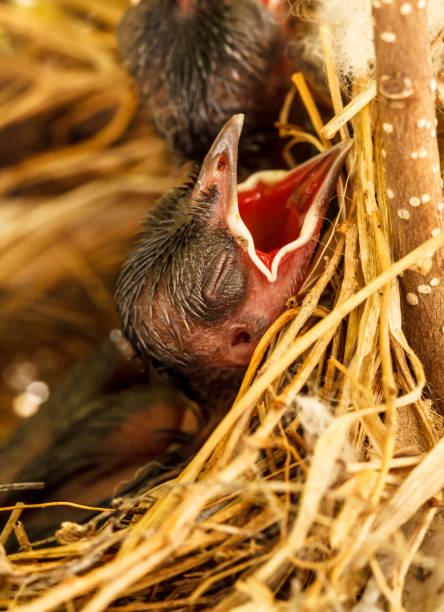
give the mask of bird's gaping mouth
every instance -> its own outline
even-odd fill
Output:
[[[215,185],[220,195],[217,217],[219,223],[224,223],[235,239],[248,253],[252,261],[271,283],[277,279],[279,265],[290,255],[308,243],[316,235],[330,200],[334,194],[335,186],[345,158],[352,145],[352,141],[347,141],[334,146],[290,171],[276,170],[255,173],[244,182],[237,186],[237,149],[243,122],[243,115],[235,115],[222,128],[205,159],[198,181],[199,189],[209,184]]]

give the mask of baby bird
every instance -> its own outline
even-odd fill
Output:
[[[178,390],[159,375],[143,381],[139,366],[125,358],[111,341],[107,340],[96,347],[70,370],[35,416],[23,424],[0,450],[0,470],[2,483],[39,482],[44,486],[36,490],[10,491],[2,496],[0,502],[4,506],[21,501],[28,504],[55,501],[66,501],[95,506],[108,506],[114,495],[122,495],[154,482],[173,467],[172,462],[179,463],[189,457],[198,425],[192,405]],[[62,507],[25,511],[24,522],[28,534],[33,540],[53,534],[60,522],[65,520],[81,521],[90,516],[90,511]]]
[[[237,185],[238,145],[243,123],[243,114],[231,118],[222,129],[207,154],[197,177],[182,187],[165,193],[149,214],[137,243],[125,262],[118,282],[117,301],[124,332],[134,348],[145,361],[160,362],[173,371],[181,373],[193,398],[212,411],[225,410],[233,398],[237,385],[264,331],[284,309],[288,298],[295,294],[304,281],[320,232],[322,222],[351,142],[337,145],[290,171],[262,171],[251,176],[244,183]]]
[[[118,46],[125,66],[134,79],[140,94],[140,100],[146,114],[170,145],[188,158],[202,159],[223,124],[234,114],[241,112],[247,115],[242,149],[254,149],[263,141],[276,119],[289,84],[290,67],[284,54],[288,35],[284,0],[142,0],[127,10],[117,29]]]

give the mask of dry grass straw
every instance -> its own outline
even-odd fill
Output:
[[[0,3],[0,190],[1,208],[0,239],[0,339],[0,370],[7,370],[0,389],[0,425],[6,429],[11,397],[23,388],[14,382],[16,370],[32,361],[36,377],[52,381],[94,341],[118,325],[112,296],[118,267],[148,208],[165,190],[181,182],[185,169],[173,164],[162,140],[153,134],[139,115],[129,79],[118,62],[114,31],[117,22],[127,4],[125,0],[56,0],[27,3],[11,1]]]
[[[0,559],[3,584],[0,607],[21,612],[44,612],[55,609],[82,612],[205,609],[249,611],[264,610],[431,610],[443,607],[441,550],[442,532],[439,511],[443,481],[444,446],[441,421],[430,402],[421,398],[426,383],[422,366],[407,344],[401,325],[397,277],[410,267],[423,267],[444,241],[442,233],[399,261],[392,262],[385,190],[382,178],[380,152],[373,147],[374,126],[367,83],[358,84],[345,116],[330,50],[329,31],[324,29],[322,35],[334,114],[351,122],[356,142],[349,164],[346,182],[339,183],[340,220],[331,230],[305,289],[264,336],[255,353],[234,405],[179,478],[123,504],[88,526],[65,525],[59,536],[60,546],[33,549],[18,521],[22,508],[15,508],[2,534],[3,542],[13,529],[25,548],[19,553]],[[95,68],[75,79],[73,116],[89,112],[81,91],[111,99],[119,107],[107,125],[84,146],[65,147],[61,175],[56,153],[6,169],[2,190],[69,177],[82,177],[86,154],[93,177],[72,190],[50,199],[39,196],[30,207],[31,191],[5,201],[9,219],[0,236],[6,257],[15,248],[18,260],[26,263],[51,236],[58,249],[66,215],[86,224],[93,214],[113,214],[109,200],[123,191],[149,193],[163,189],[170,179],[153,171],[149,182],[139,171],[146,171],[147,135],[116,143],[134,110],[126,89],[113,87],[117,75],[125,79],[109,56],[110,36],[89,32],[89,44],[71,59]],[[325,149],[329,144],[325,128],[302,75],[296,75],[279,123],[282,132],[291,137],[287,155],[296,141],[305,140]],[[49,91],[34,65],[16,69],[34,82],[22,101],[22,113],[38,113],[63,95],[63,78],[54,80]],[[86,287],[92,274],[101,277],[105,271],[91,255],[96,246],[84,242],[83,251],[68,248],[69,270]],[[0,24],[32,40],[39,30],[39,22],[18,16],[12,5],[0,5]],[[288,113],[293,96],[301,95],[317,136],[288,125]],[[18,266],[11,256],[0,273],[16,301]],[[55,262],[38,288],[43,294],[68,272]],[[119,11],[98,0],[92,4],[97,15],[112,26]],[[55,33],[46,43],[59,53],[68,53],[62,34]],[[57,9],[84,9],[82,0],[58,0]],[[99,290],[90,293],[98,308],[108,307],[108,297]],[[122,167],[121,150],[134,152],[128,167]],[[326,290],[330,292],[332,308],[319,304]],[[346,125],[341,118],[341,136],[347,137]],[[105,236],[112,241],[115,234],[107,227]],[[111,255],[107,265],[117,265]],[[24,220],[21,206],[29,212]]]

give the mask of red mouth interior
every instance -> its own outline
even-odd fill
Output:
[[[316,191],[312,182],[308,181],[309,193],[305,187],[306,172],[302,177],[300,172],[295,171],[290,173],[282,179],[273,184],[269,184],[259,181],[255,187],[238,193],[239,214],[252,235],[257,255],[270,270],[272,262],[277,253],[281,248],[299,237],[306,213],[312,202]]]

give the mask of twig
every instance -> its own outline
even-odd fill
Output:
[[[369,104],[376,94],[376,83],[372,82],[369,86],[350,101],[339,114],[335,115],[321,130],[322,135],[327,138],[333,138],[340,129],[362,109]]]
[[[23,510],[23,504],[17,503],[13,509],[9,518],[2,531],[0,535],[0,544],[4,545],[8,542],[9,537],[14,529],[21,514]]]
[[[405,580],[408,571],[413,561],[414,557],[422,543],[433,520],[438,510],[436,507],[426,507],[414,531],[409,540],[407,548],[408,553],[399,561],[397,567],[394,568],[392,577],[393,591],[396,598],[400,606],[402,598]]]
[[[114,510],[109,508],[105,508],[80,504],[73,502],[68,502],[63,501],[59,502],[47,502],[36,504],[20,504],[20,512],[24,509],[39,509],[53,507],[63,506],[70,507],[78,509],[98,511],[107,512],[114,512]],[[7,511],[15,510],[15,506],[5,506],[0,508],[0,512]]]
[[[309,113],[310,119],[316,131],[317,135],[323,146],[327,147],[331,145],[328,140],[323,136],[321,131],[323,124],[321,117],[302,73],[295,73],[292,77],[292,81],[296,86],[301,97],[305,107]]]
[[[443,205],[438,147],[436,137],[435,96],[436,81],[433,77],[430,48],[427,31],[427,2],[405,3],[401,0],[395,0],[390,3],[373,3],[379,109],[379,116],[382,127],[382,146],[386,185],[386,195],[390,202],[391,220],[396,258],[400,257],[431,236],[436,235],[443,227]],[[400,281],[404,291],[404,306],[403,313],[407,337],[424,364],[427,378],[435,394],[444,402],[444,379],[442,375],[444,364],[444,282],[442,278],[444,267],[444,250],[441,249],[417,271],[407,271]]]
[[[320,30],[321,39],[325,60],[325,67],[331,96],[334,110],[337,116],[343,110],[343,106],[339,80],[337,74],[334,58],[333,43],[330,28],[326,25],[321,25]],[[345,121],[339,128],[342,140],[351,137]],[[324,128],[321,129],[321,134],[327,138],[332,138],[325,133]]]
[[[20,548],[23,551],[27,551],[32,550],[32,547],[25,529],[23,523],[18,520],[14,528],[15,535]]]
[[[17,483],[13,483],[5,484],[0,485],[0,493],[12,491],[25,490],[36,490],[44,488],[44,482],[21,482]]]

